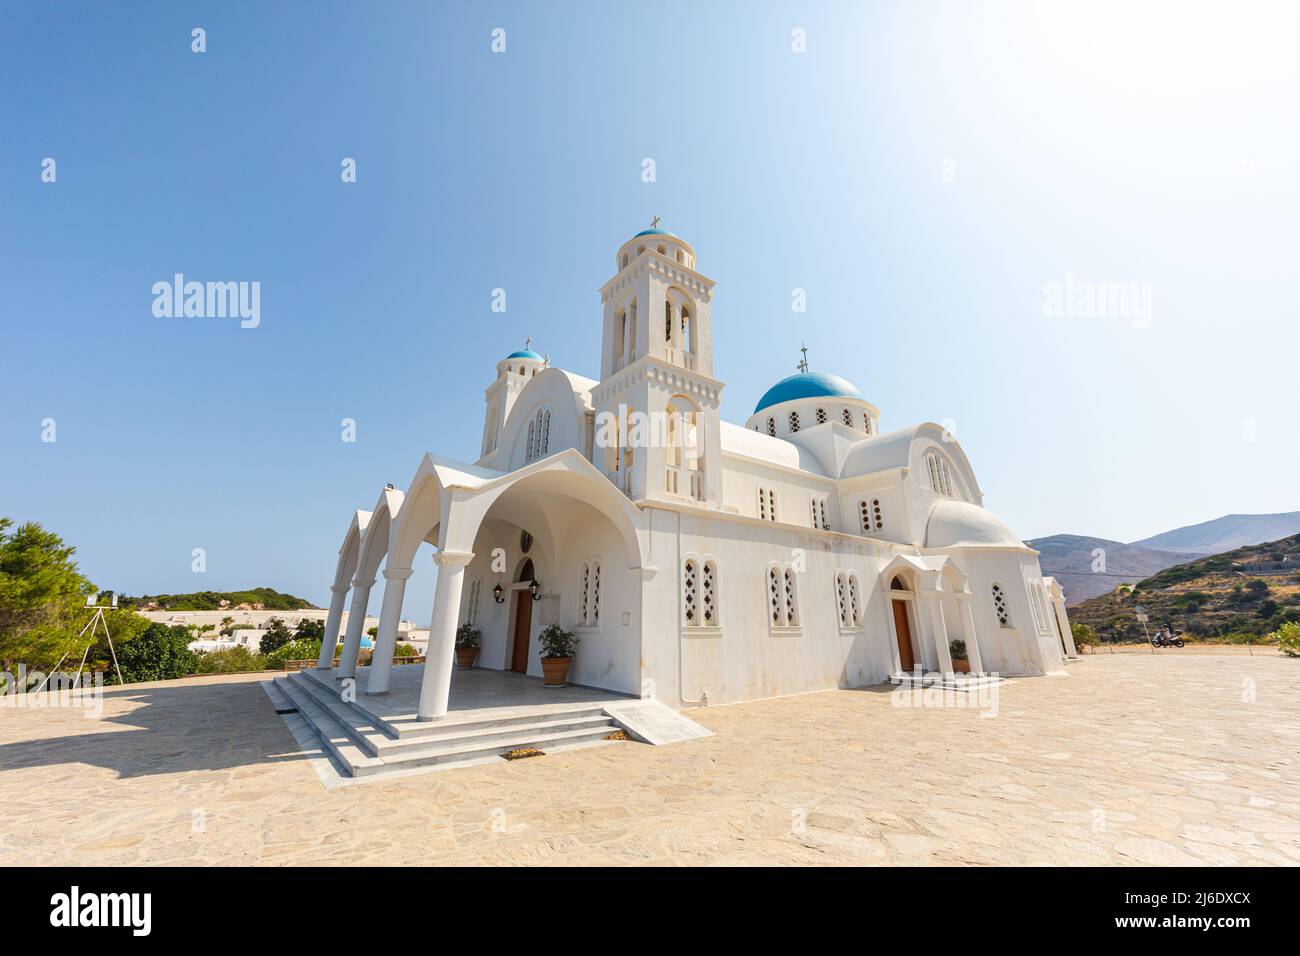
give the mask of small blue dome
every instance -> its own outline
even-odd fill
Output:
[[[674,233],[667,230],[662,229],[655,227],[657,228],[650,228],[637,233],[633,238],[656,235],[668,236],[673,238],[677,238]]]
[[[525,348],[513,352],[506,356],[507,359],[513,359],[520,358],[540,361],[544,361],[543,356],[530,349]]]
[[[820,397],[836,397],[863,400],[863,396],[856,387],[844,379],[832,374],[816,372],[802,372],[790,376],[773,385],[761,398],[755,408],[755,414],[771,406],[798,399]]]
[[[360,642],[360,648],[367,649],[373,648],[373,640],[368,636],[362,635]]]

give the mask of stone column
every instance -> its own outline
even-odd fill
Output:
[[[938,658],[938,667],[939,671],[945,679],[950,679],[953,674],[951,654],[948,645],[948,634],[942,607],[940,592],[936,591],[924,592],[924,601],[928,606],[934,640]]]
[[[317,670],[331,670],[333,665],[333,657],[338,641],[340,625],[343,609],[349,589],[348,585],[336,585],[331,587],[331,601],[323,635],[321,652],[318,659]]]
[[[366,694],[384,694],[388,691],[398,624],[400,620],[406,583],[412,574],[412,569],[387,569],[383,571],[385,587],[379,624],[374,646],[366,690]]]
[[[473,557],[473,553],[453,552],[440,552],[434,556],[439,569],[417,715],[418,721],[429,721],[446,716],[454,659],[454,642],[465,568]]]
[[[978,643],[975,621],[970,596],[965,597],[958,600],[964,617],[964,627],[967,637],[966,641],[971,672],[975,674],[984,674],[984,669]]]
[[[363,582],[354,578],[353,585],[353,599],[351,604],[343,647],[336,679],[349,678],[354,677],[359,653],[361,636],[364,625],[370,590],[375,581]]]

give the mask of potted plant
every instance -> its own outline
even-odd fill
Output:
[[[455,650],[458,669],[472,669],[479,650],[480,631],[468,623],[463,623],[457,629],[455,639]]]
[[[572,631],[567,631],[556,624],[551,624],[541,631],[539,638],[541,650],[540,655],[544,678],[544,686],[556,687],[565,686],[568,672],[572,663],[574,649],[579,640]]]
[[[969,661],[967,657],[967,648],[964,640],[958,639],[950,640],[949,648],[954,672],[965,673],[970,673],[970,668]]]

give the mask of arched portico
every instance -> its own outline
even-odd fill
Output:
[[[356,570],[362,542],[372,513],[358,510],[354,513],[340,549],[331,591],[331,599],[317,665],[318,670],[332,669],[334,652],[337,646],[343,608]]]
[[[353,597],[336,678],[354,678],[371,588],[375,582],[379,564],[387,552],[391,526],[402,505],[403,493],[388,486],[381,492],[369,520],[365,534],[362,538],[352,585]],[[389,577],[385,597],[387,603],[387,592],[394,580]],[[405,578],[400,578],[399,589],[404,586]],[[397,598],[400,612],[400,593]]]
[[[912,669],[921,668],[932,662],[944,677],[952,677],[953,666],[950,648],[950,631],[956,629],[964,636],[971,673],[983,673],[966,572],[949,556],[919,558],[900,554],[890,561],[881,572],[879,578],[892,612],[888,616],[896,674],[909,671],[905,657],[908,639],[917,653]]]
[[[439,569],[418,716],[425,721],[445,715],[453,661],[454,641],[466,569],[473,559],[485,519],[500,519],[525,529],[559,549],[574,523],[566,511],[576,508],[586,509],[606,518],[621,551],[619,564],[638,571],[644,566],[639,535],[639,511],[622,495],[575,449],[568,449],[508,474],[425,455],[384,543],[388,552],[387,572],[408,572],[422,542],[436,544]],[[367,691],[380,694],[387,690],[400,603],[385,601]]]

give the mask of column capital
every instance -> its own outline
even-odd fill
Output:
[[[473,559],[475,555],[470,552],[440,551],[434,555],[434,562],[440,567],[463,567],[468,565]]]
[[[346,594],[350,589],[350,585],[346,584],[342,585],[333,585],[330,587],[330,591],[335,594]]]
[[[384,568],[383,575],[386,580],[405,580],[410,578],[413,573],[413,569],[408,568],[404,569],[392,569]]]
[[[368,581],[364,581],[358,578],[353,580],[352,585],[353,589],[370,589],[375,583],[375,578]]]

